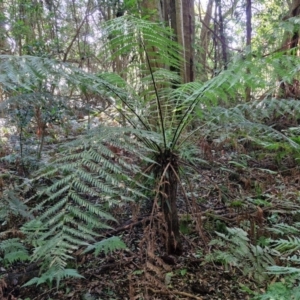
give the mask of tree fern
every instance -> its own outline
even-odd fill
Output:
[[[88,130],[74,142],[69,144],[58,153],[57,157],[35,175],[35,182],[46,182],[44,188],[38,191],[37,196],[39,203],[34,210],[38,217],[25,225],[23,229],[34,248],[33,259],[44,261],[42,268],[54,268],[45,278],[61,278],[72,252],[80,246],[86,246],[94,242],[101,234],[101,229],[108,228],[107,222],[116,221],[105,208],[107,204],[111,205],[143,197],[140,188],[143,184],[135,178],[145,175],[138,166],[113,152],[109,145],[118,147],[151,164],[149,168],[156,177],[158,195],[168,195],[161,198],[166,220],[172,225],[171,218],[176,215],[176,200],[177,182],[180,177],[181,149],[187,139],[183,134],[186,127],[198,118],[196,128],[213,137],[249,135],[254,141],[273,142],[281,139],[298,151],[299,146],[292,138],[264,123],[265,119],[279,113],[299,116],[299,104],[286,101],[269,100],[244,103],[245,82],[253,91],[254,95],[273,95],[276,91],[277,71],[284,65],[289,70],[282,79],[288,82],[299,73],[299,61],[282,53],[250,62],[241,58],[231,63],[228,68],[207,82],[180,85],[178,75],[170,70],[180,67],[180,46],[170,41],[171,32],[168,28],[129,16],[125,16],[108,22],[102,30],[102,37],[107,40],[104,45],[111,52],[111,57],[126,55],[130,52],[134,55],[127,71],[131,77],[126,81],[122,76],[108,72],[88,73],[71,65],[44,58],[26,56],[20,57],[0,56],[0,81],[7,98],[2,107],[7,112],[14,106],[29,108],[36,104],[30,99],[37,99],[41,105],[51,103],[58,104],[63,98],[65,107],[73,108],[72,99],[67,96],[71,93],[78,96],[87,93],[98,96],[117,110],[124,118],[131,129],[99,127],[92,131]],[[246,236],[241,231],[235,230],[230,233],[232,240],[220,235],[220,239],[231,243],[231,252],[223,259],[228,262],[231,256],[238,258],[237,264],[246,257],[249,258],[244,268],[251,268],[250,262],[260,270],[271,262],[267,249],[250,246]],[[176,228],[169,227],[170,250],[180,244],[179,240],[174,240]],[[272,76],[264,76],[263,64]],[[95,249],[102,249],[101,243]],[[225,108],[218,105],[226,103]]]

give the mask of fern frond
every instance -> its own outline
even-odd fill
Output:
[[[56,281],[56,288],[58,289],[61,280],[65,278],[84,278],[82,275],[78,274],[77,270],[73,269],[65,269],[67,268],[62,269],[58,269],[54,267],[53,267],[44,272],[41,277],[35,277],[33,278],[23,285],[23,287],[29,286],[34,284],[39,285],[45,283],[51,286],[51,284],[55,278]]]
[[[272,240],[273,245],[276,250],[280,252],[285,254],[289,254],[299,249],[300,247],[300,238],[296,237],[289,237],[286,239],[282,239]]]
[[[299,274],[300,272],[300,268],[290,267],[272,266],[271,267],[267,267],[269,268],[267,269],[270,274],[282,275],[287,274]]]
[[[119,249],[124,249],[127,247],[126,246],[122,240],[118,237],[114,236],[115,237],[108,238],[96,243],[92,245],[89,245],[84,252],[85,253],[95,250],[95,256],[96,256],[101,252],[103,251],[106,256],[109,252],[112,252]]]
[[[262,282],[265,278],[265,272],[266,268],[275,264],[275,262],[272,256],[275,252],[266,247],[263,248],[257,245],[252,245],[245,231],[239,228],[227,228],[228,234],[216,233],[220,237],[214,240],[209,244],[217,246],[222,248],[222,250],[217,250],[212,253],[206,257],[206,261],[212,261],[216,260],[224,264],[224,265],[238,267],[246,275],[253,278],[259,282]]]
[[[127,152],[132,151],[134,155],[144,156],[141,150],[148,150],[145,146],[141,146],[136,138],[130,135],[135,134],[143,138],[148,135],[138,131],[121,128],[97,128],[79,140],[70,142],[63,151],[57,154],[57,159],[50,163],[45,168],[37,171],[36,180],[48,179],[53,183],[38,192],[37,198],[42,199],[39,209],[43,212],[35,219],[25,225],[22,230],[27,234],[29,240],[35,247],[32,259],[44,261],[42,268],[54,266],[60,270],[65,268],[67,260],[71,259],[71,254],[80,246],[94,242],[102,230],[110,228],[105,222],[116,220],[107,211],[103,209],[106,203],[120,203],[120,201],[131,201],[137,198],[145,197],[140,191],[142,184],[134,179],[134,174],[143,175],[138,165],[127,162],[125,158],[119,157],[110,149],[111,145]],[[96,252],[112,250],[125,246],[118,238],[104,241],[93,246]]]
[[[293,224],[294,226],[289,225],[284,223],[278,223],[280,224],[275,224],[271,227],[268,228],[268,231],[272,232],[276,234],[284,235],[291,234],[297,234],[299,233],[299,229],[300,225],[299,223],[295,223]]]
[[[1,260],[4,265],[8,265],[17,261],[25,261],[30,259],[29,253],[28,252],[26,248],[21,242],[19,238],[15,238],[11,239],[7,239],[3,241],[0,242],[0,251],[1,257],[3,254],[3,258],[0,257],[0,262]]]
[[[172,41],[171,37],[173,36],[171,29],[163,25],[148,21],[128,15],[118,18],[116,18],[104,24],[104,31],[103,40],[105,44],[105,48],[111,49],[112,57],[108,57],[109,61],[114,57],[121,55],[125,55],[129,52],[139,55],[144,55],[144,49],[140,44],[144,44],[146,50],[151,61],[152,61],[158,65],[179,67],[180,57],[179,47],[177,43]]]

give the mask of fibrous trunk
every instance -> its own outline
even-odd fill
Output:
[[[167,238],[167,250],[168,254],[172,254],[181,255],[182,253],[182,246],[180,238],[178,215],[176,203],[177,193],[177,180],[175,176],[171,170],[168,173],[168,181],[164,185],[164,193],[162,197],[162,205],[163,211],[167,226],[168,233]]]
[[[161,205],[167,227],[166,248],[168,254],[182,255],[182,247],[180,235],[177,206],[176,205],[177,196],[178,174],[176,158],[177,157],[167,151],[167,155],[163,154],[160,163],[160,169],[163,175],[161,176],[160,181],[161,182],[160,187]]]

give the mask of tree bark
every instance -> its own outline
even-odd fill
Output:
[[[283,82],[281,78],[279,78],[280,85],[275,97],[282,98],[289,98],[300,99],[300,83],[298,79],[294,78],[292,82]],[[300,33],[298,29],[291,33],[289,32],[285,33],[282,43],[282,48],[280,49],[286,50],[286,55],[294,55],[298,57],[300,56],[300,52],[299,48],[300,44]],[[290,5],[288,15],[283,18],[285,19],[294,18],[300,16],[300,0],[293,0]],[[292,53],[288,50],[294,49],[296,50]]]
[[[182,82],[186,83],[194,80],[194,44],[195,30],[194,32],[195,24],[194,0],[160,0],[160,5],[161,19],[174,30],[175,40],[182,46],[183,56],[184,60],[180,70],[173,70],[178,72],[181,76]]]
[[[200,33],[199,50],[199,55],[198,53],[200,68],[200,80],[205,82],[208,78],[207,65],[207,56],[209,52],[208,47],[209,49],[211,33],[210,29],[210,25],[212,17],[212,12],[214,0],[209,0],[207,4],[206,10],[203,20],[201,17],[201,8],[199,5],[199,15],[200,21],[202,25]]]
[[[168,163],[165,167],[161,169],[164,173],[163,178],[159,179],[162,181],[161,194],[162,208],[164,216],[167,226],[167,232],[166,249],[168,254],[182,255],[182,244],[180,236],[180,232],[178,216],[177,205],[177,190],[178,186],[177,175],[178,174],[176,158],[173,154],[167,151],[163,156],[163,161]]]
[[[251,53],[252,33],[252,2],[251,0],[247,0],[246,7],[246,41],[247,53],[249,53],[248,58],[251,59]],[[250,87],[246,87],[245,92],[246,96],[246,100],[247,102],[251,100],[251,89]],[[250,72],[250,71],[248,68],[247,71],[248,75]]]
[[[227,69],[227,62],[228,64],[227,57],[227,46],[225,34],[224,29],[224,25],[222,11],[221,2],[220,0],[216,0],[216,4],[218,9],[219,25],[220,36],[221,44],[221,50],[222,56],[221,54],[222,60],[222,64],[224,69]]]

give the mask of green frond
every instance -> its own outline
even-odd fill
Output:
[[[268,231],[272,232],[276,234],[285,235],[289,234],[290,235],[294,235],[299,233],[299,229],[300,225],[299,223],[294,223],[294,226],[289,225],[284,223],[278,223],[280,224],[275,224],[271,227],[273,228],[268,228]]]
[[[24,287],[36,284],[37,285],[43,284],[45,283],[51,286],[51,284],[55,278],[56,282],[56,286],[58,290],[58,288],[61,280],[65,278],[85,278],[79,274],[78,274],[77,270],[73,269],[65,269],[67,268],[60,269],[55,267],[51,267],[47,271],[43,273],[41,277],[35,277],[30,280],[25,284],[22,286]]]
[[[11,190],[4,190],[1,196],[0,207],[0,220],[6,220],[9,216],[11,214],[15,215],[19,215],[27,219],[33,219],[33,216],[26,204],[22,201],[15,191]]]
[[[297,251],[300,247],[300,238],[296,237],[288,237],[288,239],[277,239],[273,241],[273,245],[276,250],[282,253],[288,254]]]
[[[99,226],[99,228],[110,228],[109,226],[105,226],[102,222],[99,222],[99,221],[95,215],[107,220],[114,220],[114,218],[110,215],[109,214],[102,211],[96,207],[93,207],[90,209],[91,215],[75,207],[70,207],[69,209],[72,214],[76,217],[84,221],[88,224],[95,226]]]
[[[243,274],[253,278],[258,282],[263,282],[266,276],[265,272],[266,268],[275,264],[275,262],[272,256],[274,253],[267,247],[261,247],[258,245],[252,245],[246,232],[240,228],[230,228],[226,227],[227,234],[224,234],[217,232],[219,238],[211,241],[210,245],[216,246],[221,248],[206,256],[205,261],[218,261],[225,265],[225,267],[234,266],[242,270]]]
[[[104,32],[103,39],[105,48],[109,49],[113,56],[108,58],[110,60],[116,56],[129,54],[129,52],[142,56],[145,55],[144,51],[147,51],[150,60],[158,65],[161,64],[165,66],[173,66],[179,67],[180,53],[178,44],[171,39],[173,35],[170,29],[162,24],[147,21],[142,19],[129,15],[111,20],[104,24]]]
[[[141,192],[142,184],[134,179],[134,174],[143,175],[138,165],[133,164],[112,151],[111,146],[117,147],[130,154],[131,150],[136,157],[141,150],[140,157],[144,157],[143,151],[148,149],[142,145],[131,135],[143,137],[143,132],[120,128],[109,128],[101,127],[94,130],[77,141],[73,141],[64,147],[66,148],[57,153],[57,158],[45,167],[36,172],[37,180],[48,179],[53,183],[40,190],[37,196],[42,201],[39,206],[40,214],[36,219],[29,222],[22,228],[35,248],[32,259],[44,261],[43,268],[54,266],[61,269],[66,267],[67,262],[71,257],[72,252],[82,245],[86,245],[94,240],[99,235],[101,230],[111,228],[106,222],[116,220],[103,208],[108,204],[133,200],[137,197],[145,197]],[[96,252],[113,250],[124,245],[117,239],[112,239],[105,243],[94,244]]]
[[[52,216],[55,216],[57,219],[61,218],[59,217],[65,213],[65,207],[67,206],[68,202],[68,197],[65,197],[58,201],[53,205],[50,206],[42,215],[39,219],[41,221],[43,221],[47,219]],[[53,199],[61,199],[59,198],[49,198],[50,202]],[[61,194],[57,195],[60,196],[60,195]]]
[[[30,258],[29,254],[26,248],[21,242],[19,238],[15,238],[11,239],[7,239],[0,242],[0,262],[4,265],[8,265],[17,261],[26,261],[30,259]],[[1,258],[2,255],[3,258]]]
[[[290,274],[298,274],[298,276],[300,272],[300,268],[290,267],[272,266],[271,266],[267,268],[268,272],[268,273],[273,274],[279,275]]]
[[[122,240],[118,237],[114,236],[103,240],[92,245],[89,245],[85,251],[83,252],[86,253],[92,251],[94,251],[95,256],[96,256],[101,252],[103,251],[105,255],[106,255],[110,252],[121,249],[125,249],[127,247],[126,246]]]

